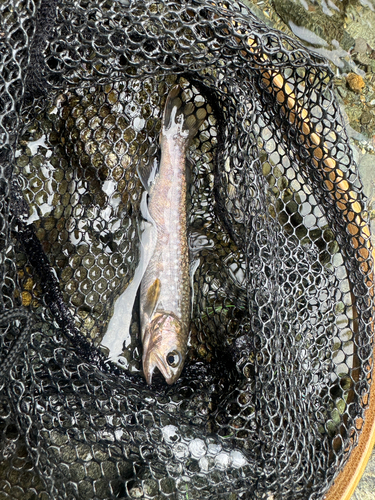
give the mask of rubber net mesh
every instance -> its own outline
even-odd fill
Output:
[[[290,38],[263,25],[242,4],[200,0],[177,1],[1,0],[0,156],[1,160],[0,425],[0,499],[108,499],[112,498],[179,499],[321,499],[348,458],[358,438],[371,384],[372,348],[372,283],[370,249],[362,190],[330,81],[332,75],[325,61]],[[117,299],[132,280],[139,261],[142,187],[138,173],[150,159],[160,159],[159,133],[166,95],[177,82],[183,90],[182,100],[207,109],[207,116],[189,150],[189,237],[193,300],[188,359],[180,379],[172,387],[156,377],[151,388],[144,382],[137,304],[123,354],[123,369],[107,361],[108,352],[100,346]]]

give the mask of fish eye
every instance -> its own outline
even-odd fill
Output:
[[[173,351],[169,353],[168,354],[166,357],[167,363],[173,368],[177,367],[179,365],[180,361],[180,355],[177,351]]]

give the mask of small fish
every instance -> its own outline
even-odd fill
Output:
[[[183,368],[186,356],[189,327],[191,301],[187,231],[186,196],[186,155],[189,144],[206,116],[204,107],[196,109],[192,103],[184,104],[180,98],[181,88],[175,85],[168,95],[162,120],[162,129],[160,134],[161,156],[159,171],[149,192],[148,212],[157,230],[156,244],[141,283],[140,296],[141,332],[143,347],[143,369],[147,383],[151,384],[153,372],[157,366],[168,384],[173,384],[179,377]]]

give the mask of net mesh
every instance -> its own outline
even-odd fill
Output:
[[[332,89],[331,73],[325,61],[290,38],[261,24],[241,3],[197,0],[177,1],[1,0],[0,156],[1,160],[0,425],[0,499],[108,499],[112,498],[183,499],[322,499],[348,458],[361,432],[371,381],[372,355],[372,283],[370,247],[362,188]],[[170,388],[159,378],[149,388],[142,377],[140,332],[137,305],[123,353],[123,369],[107,361],[108,352],[101,346],[116,300],[132,281],[139,260],[142,186],[138,174],[147,163],[160,157],[158,140],[166,95],[177,82],[182,88],[182,100],[207,109],[207,117],[190,147],[188,219],[193,301],[188,358],[180,379]]]

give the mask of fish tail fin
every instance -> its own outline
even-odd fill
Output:
[[[181,97],[182,90],[179,85],[175,85],[170,91],[167,98],[163,115],[162,128],[162,134],[167,135],[169,133],[178,134],[187,139],[188,142],[195,136],[199,128],[207,116],[207,112],[204,106],[198,108],[191,102],[184,103]]]

